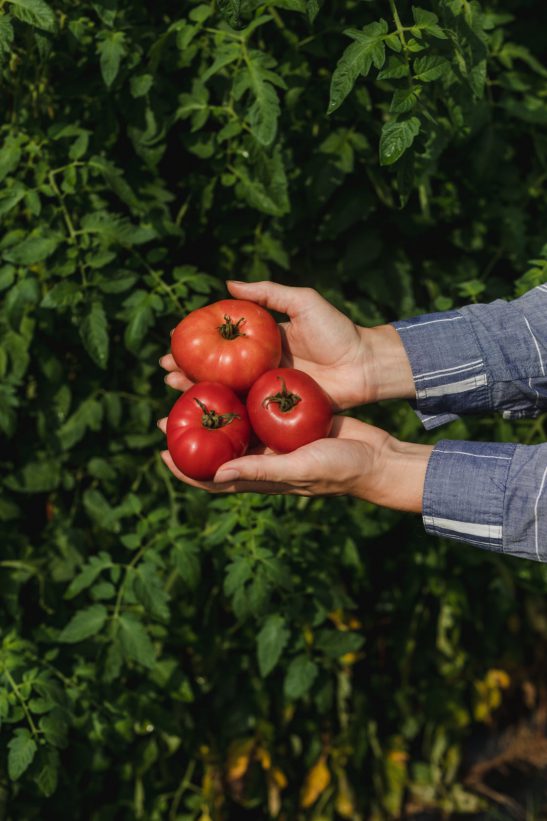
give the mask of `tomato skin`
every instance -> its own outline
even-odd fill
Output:
[[[246,408],[233,391],[221,384],[210,382],[203,382],[191,387],[174,404],[169,414],[167,422],[167,446],[175,464],[186,476],[196,480],[207,481],[213,478],[220,465],[245,453],[250,440],[251,430]],[[197,398],[210,412],[214,411],[217,415],[236,414],[240,418],[234,418],[222,427],[210,428],[203,425],[204,411],[196,401]]]
[[[321,387],[307,374],[299,370],[288,368],[278,368],[267,372],[254,383],[247,398],[247,408],[252,427],[261,441],[277,453],[287,453],[318,439],[327,437],[331,430],[333,418],[331,404],[328,397]],[[288,392],[301,398],[290,410],[283,412],[278,402],[269,401],[269,397],[279,394],[283,387],[283,381]]]
[[[228,299],[216,302],[192,312],[177,325],[171,337],[171,350],[176,363],[193,382],[209,380],[223,384],[240,394],[244,394],[261,374],[278,365],[281,357],[281,336],[274,318],[262,307],[249,301]],[[241,334],[231,339],[224,338],[219,329],[225,326],[225,317],[230,318],[234,326],[241,320],[236,329]]]

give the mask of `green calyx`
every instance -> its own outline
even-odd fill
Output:
[[[283,413],[288,413],[301,401],[301,397],[288,391],[283,377],[279,376],[277,378],[281,381],[282,389],[277,393],[267,397],[263,400],[263,406],[267,407],[272,403],[278,404],[279,410]]]
[[[202,401],[197,398],[194,398],[196,402],[202,411],[202,425],[204,428],[212,430],[219,429],[231,423],[234,419],[238,419],[241,417],[237,414],[218,414],[213,410],[209,410]]]
[[[225,315],[224,318],[224,324],[218,327],[219,332],[222,337],[227,340],[232,340],[241,336],[245,336],[245,334],[241,332],[240,325],[246,320],[242,316],[235,324],[229,316]]]

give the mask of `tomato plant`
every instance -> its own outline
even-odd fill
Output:
[[[201,382],[188,390],[176,401],[168,416],[167,427],[167,442],[169,451],[177,467],[189,477],[198,480],[211,480],[221,464],[244,454],[248,446],[251,432],[247,414],[245,407],[235,394],[226,386],[212,382]]]
[[[239,393],[245,393],[262,373],[278,365],[281,357],[281,343],[280,332],[274,319],[264,308],[250,301],[226,299],[209,305],[192,312],[179,323],[172,334],[171,347],[174,358],[179,366],[192,380],[197,382],[207,379],[226,385]]]
[[[319,385],[307,374],[299,370],[288,368],[278,368],[266,372],[253,385],[247,398],[247,407],[252,427],[259,439],[274,451],[280,453],[289,452],[318,439],[328,437],[332,424],[332,408],[328,397]]]

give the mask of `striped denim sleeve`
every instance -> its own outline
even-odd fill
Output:
[[[494,444],[474,442],[441,440],[433,449],[428,465],[424,489],[423,516],[425,528],[428,533],[469,543],[480,548],[547,563],[547,445],[529,446],[501,443]]]
[[[547,285],[541,285],[513,302],[498,301],[485,305],[470,305],[454,311],[425,315],[393,323],[401,338],[410,361],[416,387],[416,400],[413,404],[425,427],[429,430],[455,418],[460,414],[497,410],[507,419],[536,416],[547,408]]]

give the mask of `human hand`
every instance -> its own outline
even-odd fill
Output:
[[[313,289],[291,287],[265,281],[256,283],[228,282],[228,289],[233,297],[258,303],[264,307],[288,315],[289,321],[280,324],[283,346],[282,367],[292,367],[306,372],[319,383],[329,396],[335,409],[343,409],[380,399],[416,396],[409,363],[398,333],[389,325],[368,329],[357,326]],[[168,354],[159,361],[162,367],[167,370],[166,383],[175,389],[186,390],[192,383],[178,367],[172,355]]]
[[[213,493],[254,492],[269,494],[293,494],[306,496],[347,494],[384,506],[400,510],[420,512],[427,464],[432,447],[402,443],[384,431],[349,417],[336,416],[330,438],[318,440],[287,454],[276,455],[263,447],[246,456],[226,463],[220,467],[212,482],[201,482],[190,479],[178,470],[167,449],[161,453],[162,459],[173,475],[184,483]],[[158,425],[165,434],[167,418],[158,421]]]

